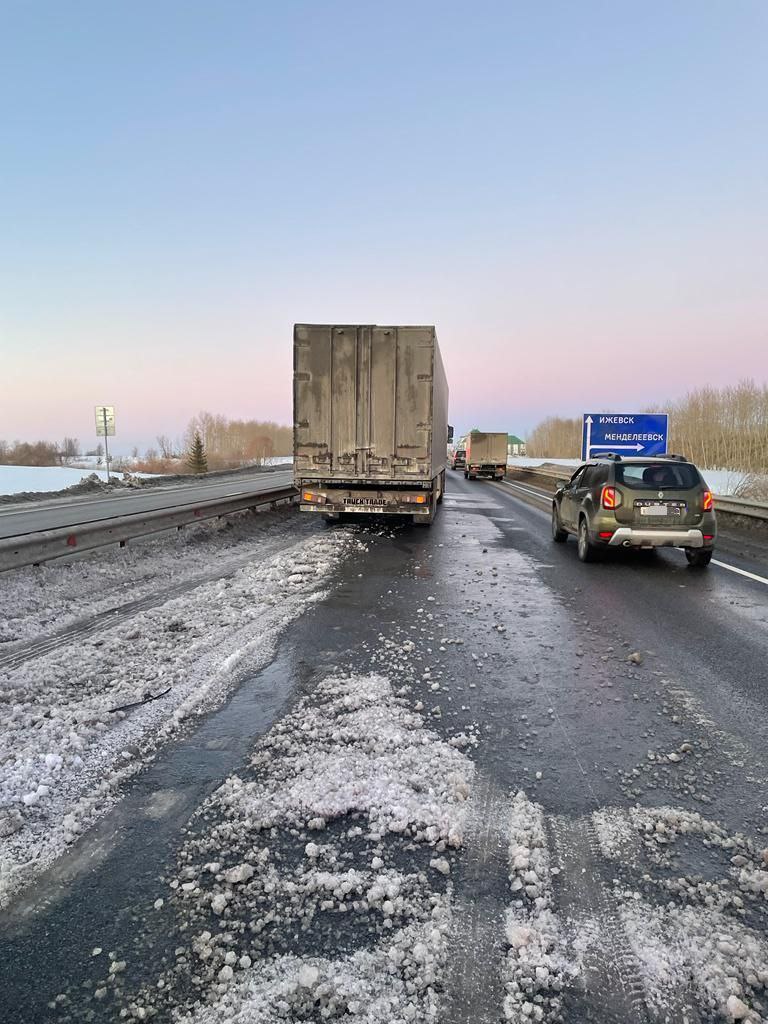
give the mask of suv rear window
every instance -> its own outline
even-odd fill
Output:
[[[700,486],[700,477],[695,467],[688,463],[668,462],[654,463],[615,463],[615,482],[635,490],[659,490],[690,489]]]

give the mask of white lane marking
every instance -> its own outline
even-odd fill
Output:
[[[763,584],[768,585],[768,578],[759,575],[728,564],[713,558],[711,561],[712,564],[750,579]]]
[[[549,504],[551,501],[551,497],[531,489],[520,484],[515,483],[505,482],[507,487],[513,490],[518,490]]]

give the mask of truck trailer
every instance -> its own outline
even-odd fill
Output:
[[[474,479],[481,477],[499,480],[503,478],[506,470],[507,462],[507,433],[490,433],[474,431],[467,436],[466,445],[466,462],[464,472],[465,478]]]
[[[449,432],[447,419],[448,388],[434,326],[317,325],[297,323],[294,328],[294,476],[301,511],[321,514],[328,520],[339,519],[343,513],[411,516],[414,523],[431,524],[444,492]]]

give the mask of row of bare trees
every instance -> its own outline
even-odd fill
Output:
[[[291,454],[293,445],[292,428],[270,421],[248,420],[231,420],[223,415],[202,411],[190,419],[183,437],[174,441],[166,435],[157,435],[156,446],[148,448],[143,459],[134,462],[134,468],[140,471],[155,473],[189,473],[189,456],[196,444],[195,438],[199,436],[206,457],[208,470],[235,468],[246,465],[262,465],[271,457]]]
[[[669,412],[669,450],[683,454],[699,465],[711,469],[727,469],[759,474],[768,472],[768,384],[758,384],[752,380],[743,380],[737,384],[720,388],[706,387],[689,392],[685,397],[643,410],[647,412]],[[531,432],[527,440],[527,454],[534,457],[575,458],[580,457],[582,423],[581,418],[548,417]]]
[[[65,437],[62,443],[44,441],[26,442],[17,440],[10,442],[0,439],[0,465],[47,467],[66,464],[80,455],[80,445],[76,438]]]

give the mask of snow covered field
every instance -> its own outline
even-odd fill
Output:
[[[270,555],[262,551],[227,578],[208,582],[109,631],[107,637],[94,636],[0,674],[0,761],[4,768],[0,784],[0,904],[43,869],[115,800],[121,785],[189,718],[221,702],[245,676],[254,672],[273,656],[276,640],[286,625],[322,596],[333,571],[358,544],[349,533],[338,531],[303,538]],[[141,705],[146,696],[166,692],[160,699]],[[117,709],[140,702],[125,712]]]
[[[102,480],[107,481],[106,469],[91,468],[10,466],[0,465],[0,495],[9,495],[30,492],[46,493],[62,490],[77,484],[92,473],[96,473]],[[139,473],[135,476],[149,478],[151,474]],[[113,471],[112,477],[122,475]]]

